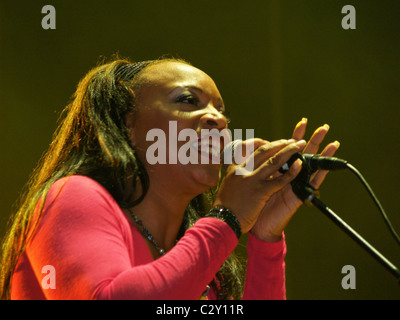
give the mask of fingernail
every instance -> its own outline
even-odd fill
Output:
[[[335,142],[334,142],[337,148],[341,147],[340,146],[340,142],[336,140]]]
[[[325,127],[328,131],[330,128],[330,126],[328,124],[324,124],[323,127]]]
[[[307,123],[308,119],[305,117],[303,117],[301,121],[301,122],[306,123]]]

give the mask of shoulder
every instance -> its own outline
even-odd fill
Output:
[[[51,186],[45,200],[45,205],[44,210],[53,212],[62,213],[63,217],[81,216],[80,213],[85,212],[85,216],[95,215],[98,217],[104,214],[108,216],[110,212],[119,213],[120,209],[117,203],[108,191],[98,182],[86,176],[72,175],[58,180]]]
[[[49,200],[55,200],[59,198],[66,201],[69,200],[74,201],[83,201],[89,198],[102,198],[110,200],[113,198],[106,189],[100,184],[96,181],[86,176],[76,175],[69,176],[65,177],[58,180],[51,186],[49,190],[48,195]]]
[[[72,176],[67,176],[60,179],[53,183],[50,189],[52,192],[56,191],[60,191],[63,189],[70,191],[74,190],[87,192],[91,191],[104,192],[108,192],[103,186],[93,179],[86,176],[78,175],[70,175]]]

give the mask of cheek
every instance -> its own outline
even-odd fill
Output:
[[[158,145],[165,147],[167,153],[178,154],[179,151],[185,144],[192,143],[198,139],[198,135],[191,125],[193,123],[189,121],[179,121],[172,118],[170,119],[164,119],[164,121],[155,121],[150,119],[141,125],[138,125],[135,129],[134,134],[134,145],[142,148],[147,148],[157,142]],[[184,148],[187,149],[187,144]]]
[[[168,120],[163,117],[157,112],[153,109],[149,109],[145,110],[142,109],[136,114],[135,118],[135,122],[133,126],[131,137],[134,146],[142,149],[149,145],[148,138],[149,132],[155,129],[161,130],[163,132],[168,132]]]
[[[159,159],[164,163],[179,164],[179,160],[178,153],[180,149],[184,145],[190,141],[199,139],[195,129],[198,121],[197,117],[192,117],[184,113],[179,113],[169,109],[164,106],[157,106],[150,108],[143,108],[136,114],[134,126],[131,132],[131,137],[135,150],[142,161],[150,164],[154,164],[155,159]],[[147,159],[148,153],[152,156],[152,160]],[[185,141],[178,141],[178,137],[183,140]],[[189,136],[186,134],[190,132]]]

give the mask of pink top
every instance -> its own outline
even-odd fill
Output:
[[[94,180],[83,176],[72,176],[59,180],[51,187],[46,200],[43,214],[34,237],[19,260],[12,279],[11,299],[18,299],[180,299],[198,299],[225,260],[238,244],[238,239],[230,227],[224,222],[215,218],[202,218],[196,222],[167,254],[157,260],[153,259],[143,237],[123,212],[107,190]],[[249,234],[248,245],[248,262],[243,299],[285,299],[285,266],[284,259],[286,248],[284,239],[279,242],[269,243],[261,241]],[[210,293],[208,299],[215,299],[215,294]],[[53,282],[54,288],[46,284]]]

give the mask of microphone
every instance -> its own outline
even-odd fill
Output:
[[[339,158],[323,156],[311,154],[301,154],[297,153],[292,156],[281,168],[279,171],[282,173],[284,173],[289,170],[290,167],[297,159],[301,159],[303,163],[311,173],[312,173],[318,170],[330,170],[328,171],[346,169],[347,167],[347,161]]]
[[[291,183],[292,189],[298,198],[308,205],[312,203],[315,198],[319,198],[319,192],[312,187],[309,183],[310,178],[313,173],[318,170],[338,170],[347,168],[347,161],[334,157],[330,157],[311,154],[305,154],[295,153],[279,170],[279,172],[283,173],[287,172],[292,164],[299,158],[302,162],[302,168],[300,172],[297,176]]]
[[[300,159],[306,167],[311,174],[318,170],[331,170],[329,171],[337,170],[346,169],[348,162],[342,159],[334,157],[330,157],[303,153],[304,154],[296,153],[279,169],[279,172],[284,173],[289,170],[290,166],[298,159]],[[239,139],[230,142],[226,145],[221,154],[221,158],[225,158],[224,165],[230,164],[234,155],[235,151],[244,141]],[[248,155],[246,150],[247,156],[254,152],[253,148]],[[241,160],[244,161],[245,157]]]

